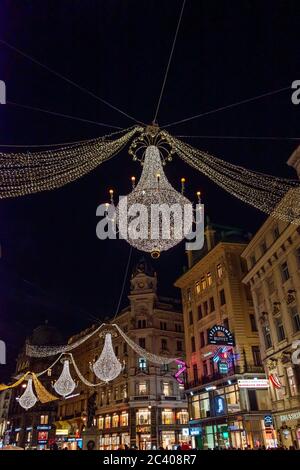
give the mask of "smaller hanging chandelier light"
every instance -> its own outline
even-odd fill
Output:
[[[33,407],[36,403],[38,401],[33,391],[32,384],[32,377],[29,377],[26,388],[24,392],[20,397],[18,401],[19,405],[25,409],[26,410]]]
[[[99,357],[91,366],[91,368],[97,377],[107,383],[108,382],[113,380],[121,373],[122,369],[122,365],[116,356],[112,344],[112,333],[105,333],[105,339],[103,349]]]
[[[66,359],[63,359],[63,368],[62,372],[60,376],[54,384],[53,386],[56,392],[57,393],[62,396],[65,397],[73,392],[76,386],[76,384],[72,377],[70,373],[70,363],[69,359],[64,358]]]

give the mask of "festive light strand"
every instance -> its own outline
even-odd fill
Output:
[[[160,356],[149,352],[143,348],[141,347],[126,335],[117,324],[112,324],[117,330],[122,337],[133,350],[141,357],[145,358],[150,362],[160,364],[169,364],[175,361],[179,358],[175,358],[164,356]]]
[[[293,180],[260,173],[255,171],[248,170],[240,166],[232,164],[217,158],[206,152],[196,149],[185,143],[171,136],[169,138],[173,148],[180,157],[191,166],[204,174],[228,192],[243,201],[257,208],[266,213],[290,223],[300,224],[300,184],[298,180]]]
[[[136,127],[115,140],[106,140],[103,138],[96,139],[83,144],[77,144],[59,149],[50,150],[42,152],[14,153],[4,153],[0,152],[0,198],[20,196],[60,187],[83,176],[119,152],[137,132],[142,130],[142,128]]]

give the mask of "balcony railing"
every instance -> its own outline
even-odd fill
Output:
[[[214,372],[214,373],[206,376],[202,376],[186,383],[185,388],[188,389],[207,384],[218,380],[225,379],[236,374],[249,373],[254,373],[259,374],[264,372],[263,366],[250,365],[246,364],[245,367],[235,366],[228,370],[227,374],[222,374],[218,372]]]

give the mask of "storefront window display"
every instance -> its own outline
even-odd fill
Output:
[[[119,425],[119,416],[118,414],[114,414],[112,418],[112,427],[118,427]]]
[[[111,416],[107,415],[105,418],[105,429],[110,428],[111,426]]]
[[[177,412],[176,417],[177,424],[188,424],[189,419],[189,415],[187,410],[181,410]]]
[[[151,423],[151,413],[150,409],[144,408],[146,409],[141,409],[137,410],[136,415],[136,421],[138,425],[150,425]]]
[[[171,410],[173,409],[164,409],[162,412],[162,424],[166,425],[170,425],[174,424],[174,412]]]
[[[175,433],[174,431],[170,431],[164,432],[164,430],[161,434],[161,444],[164,449],[168,450],[172,450],[175,444]]]
[[[104,419],[101,415],[101,417],[98,417],[98,429],[103,429],[104,427]]]
[[[120,426],[128,426],[128,413],[126,412],[122,412],[120,416]]]

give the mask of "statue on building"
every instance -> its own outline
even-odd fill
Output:
[[[87,427],[89,428],[93,426],[93,422],[95,415],[97,406],[96,403],[97,393],[95,390],[92,395],[88,398],[87,409]]]

